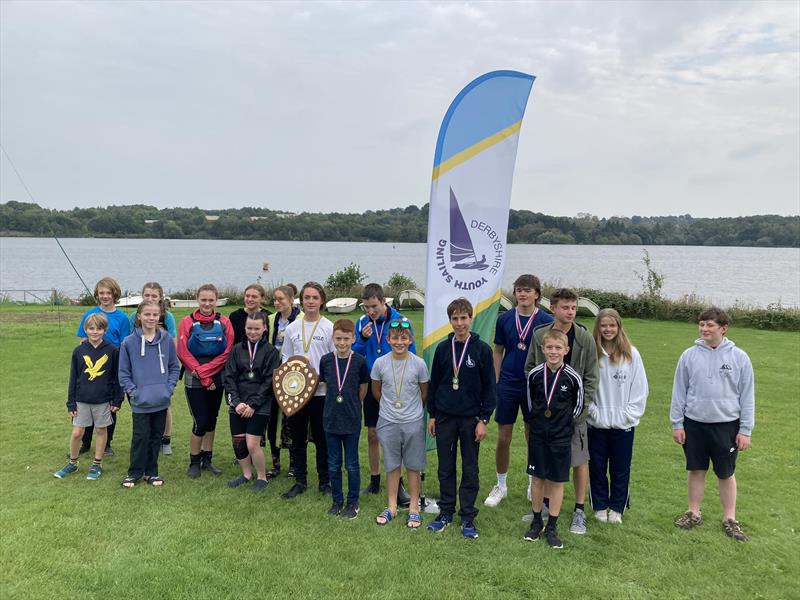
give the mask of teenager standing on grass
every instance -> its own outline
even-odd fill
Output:
[[[290,452],[295,470],[295,484],[281,496],[286,499],[291,499],[305,492],[307,488],[307,456],[308,428],[310,423],[316,449],[316,464],[319,481],[319,491],[326,495],[331,492],[328,473],[328,454],[323,422],[326,389],[326,384],[320,382],[314,395],[304,407],[288,419],[292,441]],[[320,311],[326,300],[326,295],[322,286],[316,282],[307,282],[301,290],[301,300],[304,312],[303,319],[297,319],[286,328],[282,352],[283,363],[287,361],[291,356],[300,355],[308,359],[311,367],[319,374],[320,360],[324,355],[336,351],[332,341],[333,327],[331,321],[321,315]]]
[[[456,504],[457,452],[461,447],[462,476],[458,491],[462,536],[468,539],[479,538],[474,521],[478,513],[475,503],[479,489],[479,444],[486,436],[488,423],[496,404],[496,385],[491,348],[470,330],[473,317],[473,307],[466,298],[457,298],[448,305],[447,313],[453,332],[437,346],[432,360],[428,407],[429,414],[428,433],[436,439],[438,462],[438,476],[440,487],[439,515],[428,525],[428,529],[437,533],[442,531],[452,522]]]
[[[161,315],[161,305],[155,301],[145,300],[139,306],[137,312],[140,325],[123,342],[120,352],[119,383],[129,398],[133,415],[133,427],[128,474],[122,483],[122,487],[133,488],[142,477],[150,484],[157,487],[163,485],[158,470],[158,457],[167,414],[173,392],[178,380],[180,368],[174,344],[168,333],[158,325]]]
[[[532,341],[534,328],[553,321],[553,317],[538,308],[541,295],[541,285],[538,277],[530,274],[519,275],[513,285],[516,304],[515,308],[500,315],[496,324],[493,357],[494,368],[497,379],[497,407],[494,420],[498,423],[498,433],[495,459],[496,465],[497,482],[483,504],[492,507],[497,506],[507,495],[507,476],[510,460],[510,449],[514,425],[521,408],[526,404],[526,383],[524,365]],[[527,422],[525,426],[526,440],[528,435],[528,427]],[[530,483],[528,496],[530,501]]]
[[[280,354],[268,341],[267,316],[263,311],[247,314],[245,326],[245,339],[234,346],[227,361],[224,373],[224,383],[229,407],[230,425],[234,453],[242,470],[242,474],[228,483],[228,487],[235,488],[254,480],[253,469],[255,473],[254,493],[265,490],[268,484],[264,453],[260,443],[264,435],[274,399],[272,380],[273,371],[280,363]]]
[[[143,300],[150,300],[158,303],[161,310],[161,315],[159,321],[159,327],[164,328],[175,343],[177,335],[176,323],[173,315],[169,312],[167,304],[164,298],[164,292],[162,286],[157,282],[148,282],[143,285],[141,293]],[[166,455],[172,455],[171,439],[172,425],[172,415],[171,408],[168,408],[164,433],[161,444],[161,452]],[[138,316],[138,311],[131,313],[130,318],[131,330],[138,326],[137,320]]]
[[[104,339],[119,348],[122,342],[132,331],[132,327],[126,314],[114,306],[122,294],[121,287],[117,281],[110,277],[104,277],[96,283],[94,290],[94,297],[98,305],[84,313],[76,333],[79,338],[86,339],[87,335],[84,326],[87,316],[94,314],[102,314],[106,318],[108,325],[103,336]],[[112,442],[116,424],[116,413],[112,413],[112,422],[107,428],[107,440],[104,452],[106,456],[113,455]],[[93,433],[93,425],[85,428],[79,453],[83,453],[89,450]]]
[[[364,286],[362,293],[363,304],[366,314],[357,320],[353,350],[365,357],[368,371],[371,372],[377,359],[387,355],[392,351],[388,337],[389,324],[393,321],[400,321],[404,317],[394,308],[387,305],[384,290],[379,284],[371,283]],[[379,416],[379,398],[374,397],[370,388],[364,401],[364,425],[367,429],[368,455],[370,474],[370,483],[362,492],[377,495],[380,491],[380,448],[377,432],[377,423]],[[408,502],[408,496],[404,491],[401,477],[399,485],[399,499],[403,505]],[[408,350],[411,354],[416,354],[413,329],[409,329],[411,344]]]
[[[58,478],[63,478],[78,470],[79,446],[86,427],[95,425],[97,429],[95,459],[87,475],[88,480],[98,480],[102,474],[102,465],[107,436],[107,428],[112,422],[112,414],[119,410],[123,398],[118,383],[118,349],[103,338],[108,326],[108,320],[103,314],[94,313],[84,318],[84,327],[87,339],[82,341],[72,354],[68,392],[67,409],[73,423],[68,463],[53,475]]]
[[[213,284],[204,284],[197,289],[197,299],[199,308],[180,322],[177,353],[185,369],[184,381],[186,396],[193,422],[192,432],[190,438],[190,463],[186,474],[191,478],[201,477],[201,470],[207,470],[216,476],[222,473],[212,462],[214,435],[223,392],[222,372],[233,345],[234,334],[230,321],[216,311],[218,292]]]
[[[529,374],[531,369],[545,361],[542,345],[544,334],[551,329],[559,330],[567,336],[569,350],[564,359],[565,363],[573,368],[582,378],[583,382],[585,409],[576,421],[572,438],[571,459],[575,497],[575,506],[569,531],[574,534],[586,534],[585,501],[589,477],[589,453],[588,449],[586,415],[591,408],[596,393],[598,377],[597,352],[594,338],[584,326],[575,322],[578,296],[572,289],[561,288],[554,291],[550,297],[550,308],[555,318],[553,323],[537,327],[534,331],[534,336],[525,365],[525,372]],[[545,488],[544,506],[546,510],[549,499]]]
[[[755,424],[754,407],[754,378],[752,365],[748,355],[725,336],[731,320],[726,312],[712,306],[698,315],[700,338],[680,356],[674,379],[670,414],[673,440],[683,446],[688,474],[688,510],[674,522],[679,529],[691,529],[703,523],[700,508],[704,493],[706,475],[710,459],[718,482],[719,494],[723,510],[723,529],[728,536],[738,541],[747,541],[746,536],[736,518],[737,487],[735,469],[738,452],[750,448],[752,431]]]
[[[599,359],[599,376],[597,392],[587,418],[588,428],[590,483],[592,509],[597,520],[614,524],[620,523],[628,501],[630,474],[635,429],[644,413],[648,394],[648,382],[641,357],[637,349],[631,344],[623,327],[620,315],[615,309],[607,308],[600,311],[596,317],[593,333]]]
[[[285,336],[286,328],[297,319],[303,317],[303,312],[297,307],[293,306],[294,299],[297,293],[296,287],[292,284],[286,284],[273,289],[273,302],[276,312],[268,316],[268,328],[271,344],[280,352],[282,348]],[[278,406],[277,401],[273,398],[267,431],[267,435],[270,445],[272,460],[272,468],[267,474],[267,479],[272,479],[278,476],[281,470],[280,451],[284,438],[289,438],[288,431],[287,419]],[[278,424],[281,420],[281,439],[279,444],[278,435]],[[288,477],[292,477],[294,473],[290,462]]]

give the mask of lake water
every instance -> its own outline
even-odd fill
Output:
[[[117,279],[125,290],[138,290],[144,281],[157,280],[168,290],[183,290],[207,282],[240,288],[259,277],[267,287],[291,281],[298,285],[309,279],[323,282],[332,273],[355,261],[370,280],[385,283],[392,273],[399,272],[411,277],[421,287],[425,286],[426,244],[134,239],[71,239],[60,240],[90,289],[98,279],[109,274]],[[647,246],[654,268],[665,276],[664,295],[675,299],[691,293],[724,306],[739,304],[758,306],[779,302],[785,306],[800,306],[800,249],[770,248]],[[516,275],[529,271],[548,283],[635,293],[643,288],[636,274],[644,271],[640,246],[509,245],[504,287],[509,288]],[[0,290],[41,290],[55,288],[75,298],[83,287],[53,238],[0,238]],[[270,271],[262,274],[263,261],[270,261]]]

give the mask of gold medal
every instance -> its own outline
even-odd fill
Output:
[[[552,413],[550,409],[546,409],[548,410],[545,410],[544,415],[546,418],[550,418],[552,415]]]
[[[402,402],[398,401],[394,405],[396,409],[398,409],[402,408]]]

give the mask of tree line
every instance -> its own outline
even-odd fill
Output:
[[[265,208],[246,207],[238,209],[206,210],[195,208],[160,208],[144,205],[112,206],[103,208],[45,209],[36,204],[11,201],[0,205],[0,236],[109,237],[186,239],[241,239],[246,240],[424,242],[427,236],[428,205],[355,213],[293,213]],[[638,216],[602,218],[583,214],[576,217],[556,217],[526,210],[510,210],[508,243],[537,244],[664,245],[800,247],[800,216],[761,215],[744,217],[695,218],[690,215],[649,217]]]

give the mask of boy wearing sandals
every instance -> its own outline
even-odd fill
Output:
[[[387,474],[388,506],[376,518],[376,524],[384,526],[397,516],[397,496],[402,466],[406,467],[408,477],[410,501],[407,525],[410,529],[418,529],[422,522],[419,510],[420,486],[420,473],[426,465],[425,432],[423,406],[427,400],[429,376],[425,361],[408,351],[413,341],[410,321],[401,317],[389,323],[388,337],[391,353],[376,360],[371,371],[372,393],[375,398],[379,398],[379,414],[376,428],[379,441],[383,450],[385,470]]]
[[[688,510],[674,522],[677,527],[688,531],[702,522],[700,506],[704,493],[706,475],[710,458],[718,483],[720,500],[723,508],[723,529],[727,535],[737,541],[746,541],[747,538],[735,516],[737,488],[734,472],[738,452],[749,448],[754,421],[754,378],[752,365],[748,355],[725,336],[731,320],[723,310],[712,306],[698,316],[700,338],[681,355],[674,378],[670,416],[674,441],[683,446],[688,474]]]
[[[138,307],[138,314],[141,327],[123,341],[120,351],[119,372],[119,383],[129,397],[133,415],[133,427],[128,475],[122,482],[122,487],[133,488],[142,477],[153,486],[161,486],[163,482],[158,473],[158,460],[167,412],[180,371],[175,345],[167,332],[158,325],[161,314],[161,305],[154,300],[145,300]]]
[[[77,471],[80,445],[86,428],[93,425],[97,430],[95,458],[86,478],[90,480],[98,480],[102,474],[101,466],[107,439],[107,428],[112,422],[112,414],[119,410],[123,398],[117,381],[118,359],[119,354],[117,348],[111,343],[103,339],[108,327],[108,319],[104,314],[94,313],[86,317],[83,324],[87,339],[81,342],[72,354],[67,404],[67,410],[73,421],[73,429],[70,441],[69,462],[53,475],[60,479]]]

